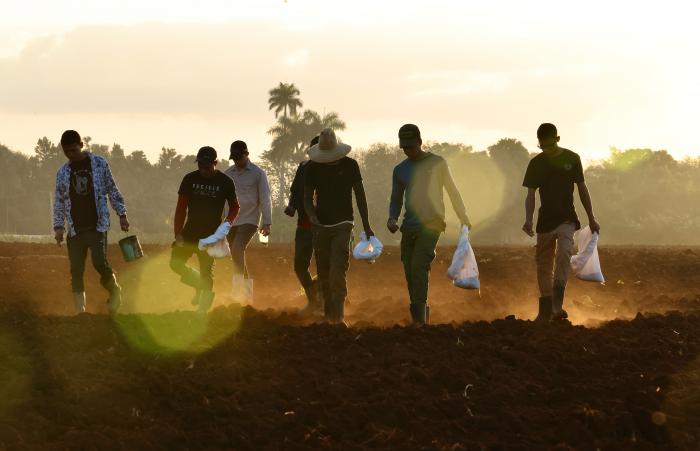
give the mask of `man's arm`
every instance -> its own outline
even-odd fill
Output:
[[[533,229],[533,221],[535,206],[536,188],[528,188],[527,196],[525,202],[525,222],[522,229],[526,234],[532,237],[535,233]]]
[[[271,201],[271,195],[268,180],[266,174],[262,170],[258,184],[258,190],[259,202],[261,203],[262,217],[262,223],[261,232],[263,236],[269,236],[272,222]]]
[[[455,211],[462,224],[466,225],[471,230],[472,226],[466,212],[466,211],[463,201],[454,181],[450,170],[445,161],[444,166],[444,176],[443,183]]]
[[[301,176],[303,169],[302,167],[304,163],[302,162],[297,168],[295,175],[290,188],[290,195],[289,202],[286,208],[284,213],[293,218],[295,212],[304,208],[303,205],[303,181]],[[302,195],[299,197],[300,191]]]
[[[55,239],[58,245],[60,246],[62,242],[65,229],[65,206],[63,192],[61,188],[61,170],[59,170],[56,179],[53,210],[53,226],[55,234]]]
[[[360,180],[354,184],[353,187],[359,212],[363,225],[364,230],[367,237],[375,235],[370,226],[368,214],[368,207],[366,197],[366,195],[362,181]]]
[[[396,167],[392,176],[392,189],[389,208],[389,218],[387,222],[387,227],[391,233],[395,233],[399,229],[398,220],[402,209],[405,189],[398,176]]]
[[[188,209],[189,197],[183,194],[179,194],[175,212],[173,224],[174,224],[174,233],[175,241],[180,245],[184,241],[182,233],[187,215]]]
[[[240,210],[240,207],[236,197],[232,197],[227,199],[228,207],[228,212],[227,217],[224,219],[232,225]]]
[[[316,225],[320,225],[317,215],[315,207],[313,203],[315,189],[311,186],[305,184],[304,193],[304,207],[307,215],[310,221],[311,222]]]
[[[120,219],[120,226],[123,231],[128,231],[130,226],[127,217],[127,213],[124,199],[115,182],[109,165],[105,163],[105,176],[106,192],[109,198],[110,203]]]
[[[593,211],[592,203],[589,191],[585,182],[586,181],[582,181],[577,183],[578,190],[581,201],[586,212],[588,217],[589,225],[593,233],[600,233],[600,226],[595,218]]]

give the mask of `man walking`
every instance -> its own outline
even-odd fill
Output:
[[[536,321],[541,322],[566,319],[568,315],[563,308],[564,294],[571,267],[570,261],[573,247],[574,232],[581,228],[573,202],[574,183],[578,188],[579,196],[588,216],[589,225],[593,233],[599,233],[600,227],[594,216],[590,195],[585,182],[580,157],[576,153],[558,146],[560,139],[556,127],[550,123],[544,123],[537,129],[537,136],[542,152],[530,161],[522,185],[529,189],[525,204],[526,216],[523,231],[530,236],[534,236],[533,225],[533,218],[535,206],[535,192],[539,189],[541,204],[536,228],[537,236],[536,254],[537,276],[540,293],[539,310]]]
[[[198,306],[199,313],[206,313],[211,306],[215,295],[213,291],[213,277],[214,259],[206,251],[198,248],[199,239],[211,236],[222,222],[224,203],[228,203],[229,208],[226,221],[233,222],[239,209],[236,199],[236,192],[233,181],[215,168],[218,162],[216,150],[209,146],[200,148],[196,158],[198,170],[186,174],[180,185],[174,221],[175,241],[172,246],[170,268],[180,276],[182,282],[196,290],[192,303]],[[187,266],[187,262],[194,253],[199,261],[199,272]]]
[[[113,271],[107,260],[107,232],[110,226],[109,210],[107,204],[107,197],[120,220],[120,226],[123,231],[128,231],[129,227],[124,200],[114,180],[107,161],[103,158],[83,150],[83,143],[78,132],[68,129],[61,136],[61,147],[68,160],[58,171],[56,178],[55,197],[53,208],[53,225],[57,244],[61,246],[67,226],[67,243],[71,275],[71,282],[76,313],[86,312],[86,298],[83,280],[87,251],[90,250],[93,266],[100,275],[100,283],[109,293],[108,306],[111,313],[116,313],[121,305],[121,289],[117,282]]]
[[[358,162],[347,156],[351,149],[349,145],[338,143],[334,130],[327,128],[320,133],[319,142],[309,149],[310,162],[306,170],[304,204],[307,215],[314,226],[314,251],[316,255],[317,269],[324,300],[324,314],[326,319],[335,324],[346,325],[344,321],[344,306],[347,294],[346,276],[349,265],[349,249],[354,223],[352,196],[354,192],[365,233],[368,237],[374,235],[369,223],[367,202]]]
[[[410,299],[410,312],[414,325],[429,324],[430,309],[428,302],[428,289],[431,264],[436,255],[436,248],[440,234],[446,229],[443,189],[447,192],[453,207],[462,224],[472,228],[459,192],[455,184],[446,161],[441,157],[422,149],[422,140],[419,128],[412,124],[406,124],[399,129],[399,144],[408,158],[394,168],[388,220],[387,227],[392,234],[400,229],[402,233],[401,246],[401,258],[403,263]],[[398,219],[405,202],[405,213],[403,223],[399,229]]]
[[[305,160],[300,163],[295,174],[290,190],[290,199],[284,213],[292,218],[296,212],[298,216],[297,227],[295,237],[294,269],[307,297],[307,306],[302,310],[302,314],[315,313],[321,310],[321,304],[318,280],[311,276],[309,269],[313,252],[313,225],[304,209],[304,185],[305,173],[310,160]],[[310,141],[310,148],[318,143],[320,137],[316,136]]]
[[[235,185],[240,211],[234,222],[228,237],[233,264],[232,295],[234,301],[246,304],[252,303],[253,293],[253,285],[246,265],[245,252],[253,236],[257,232],[266,237],[270,235],[272,219],[270,190],[267,177],[264,171],[249,160],[249,154],[246,143],[242,141],[234,141],[230,148],[230,158],[235,164],[225,170],[225,174],[232,179]]]

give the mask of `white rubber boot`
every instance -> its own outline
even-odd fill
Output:
[[[73,295],[74,303],[76,314],[85,313],[86,309],[86,297],[85,292],[74,292]]]

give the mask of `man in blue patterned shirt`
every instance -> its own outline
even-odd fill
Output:
[[[107,260],[107,232],[110,226],[107,196],[120,219],[120,226],[123,231],[128,231],[129,227],[124,200],[115,183],[106,159],[83,150],[83,143],[79,134],[73,130],[67,130],[61,136],[61,146],[68,160],[58,171],[56,181],[55,201],[53,208],[53,225],[57,244],[61,245],[67,230],[67,242],[71,273],[72,287],[76,313],[83,313],[86,309],[86,301],[83,278],[87,251],[90,250],[92,263],[99,274],[101,284],[109,293],[108,305],[111,312],[116,313],[121,303],[121,289]]]

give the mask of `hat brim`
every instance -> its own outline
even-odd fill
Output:
[[[328,150],[320,150],[318,143],[308,149],[309,160],[319,163],[331,163],[340,160],[349,154],[352,149],[350,145],[338,143],[334,149]]]

